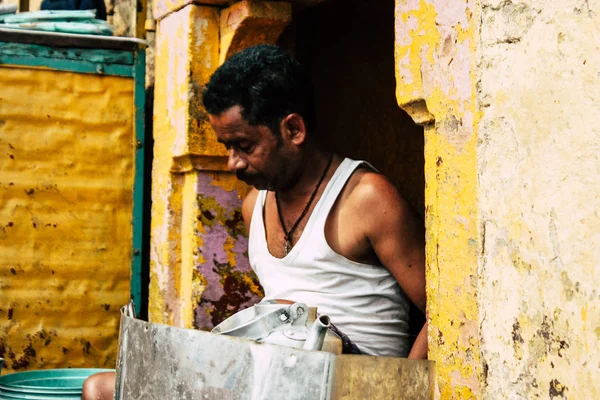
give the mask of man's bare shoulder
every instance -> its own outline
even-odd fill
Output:
[[[400,226],[412,229],[420,223],[417,213],[413,210],[408,202],[398,191],[392,182],[382,174],[366,168],[361,168],[355,172],[347,183],[340,206],[346,210],[345,214],[350,216],[361,229],[366,236],[370,238],[378,235],[388,230],[396,230]]]
[[[356,205],[369,207],[375,205],[381,206],[386,205],[404,206],[408,207],[408,203],[389,179],[380,173],[366,168],[360,168],[352,175],[347,184],[347,200],[352,202]]]
[[[242,215],[247,232],[249,233],[250,225],[253,212],[258,195],[259,191],[255,188],[252,188],[249,192],[244,199],[242,206]]]

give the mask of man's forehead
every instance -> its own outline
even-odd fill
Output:
[[[235,105],[225,110],[218,114],[210,114],[210,118],[220,121],[225,121],[232,124],[242,124],[247,123],[242,115],[243,108],[239,105]]]
[[[256,127],[251,126],[243,120],[234,120],[227,118],[223,118],[219,116],[211,116],[211,121],[219,142],[225,143],[243,140],[255,140],[258,133]]]
[[[259,141],[266,136],[273,136],[265,125],[251,125],[242,115],[243,108],[237,105],[228,109],[217,115],[209,114],[210,122],[215,130],[219,142],[225,143],[244,140]]]
[[[217,137],[217,141],[225,144],[229,144],[240,141],[244,140],[248,140],[252,137],[252,133],[244,129],[240,129],[232,127],[228,127],[226,128],[222,128],[214,129]]]
[[[231,130],[232,129],[240,129],[245,127],[247,123],[241,115],[241,111],[231,108],[219,114],[209,114],[209,119],[211,124],[215,127]]]

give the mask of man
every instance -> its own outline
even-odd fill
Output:
[[[268,298],[305,302],[330,316],[333,322],[364,354],[427,358],[426,324],[411,347],[408,332],[409,299],[423,311],[425,307],[424,237],[423,225],[391,183],[365,163],[342,158],[325,149],[318,139],[311,85],[301,66],[283,50],[275,46],[260,45],[236,53],[213,74],[204,92],[203,101],[218,140],[229,149],[228,167],[241,180],[254,187],[243,203],[242,212],[249,234],[249,257]]]
[[[390,182],[366,163],[341,158],[324,148],[318,140],[311,83],[300,65],[283,50],[275,46],[260,45],[236,53],[213,74],[204,92],[203,101],[218,140],[229,150],[228,168],[241,180],[254,187],[243,202],[242,213],[249,235],[249,257],[268,298],[283,301],[301,301],[329,315],[333,323],[351,343],[349,347],[365,354],[425,359],[427,355],[427,323],[421,330],[413,344],[408,331],[409,300],[423,311],[425,307],[424,238],[422,223]],[[114,385],[114,373],[97,374],[86,381],[83,399],[110,399]]]

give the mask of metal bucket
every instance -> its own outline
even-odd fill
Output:
[[[83,384],[86,378],[93,374],[100,372],[113,371],[108,369],[89,369],[60,369],[38,370],[8,374],[4,376],[0,376],[0,400],[13,400],[17,399],[24,400],[79,400],[81,397]],[[3,360],[0,358],[0,373]]]

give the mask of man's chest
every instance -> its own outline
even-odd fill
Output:
[[[305,216],[298,221],[303,211],[298,207],[292,207],[288,208],[281,219],[274,198],[267,197],[264,210],[264,218],[266,237],[269,252],[275,257],[282,258],[286,256],[286,233],[295,228],[289,238],[292,246],[296,246],[303,236],[308,236],[310,240],[302,240],[302,251],[312,251],[316,240],[324,240],[331,249],[338,254],[353,261],[365,263],[376,263],[377,259],[362,229],[360,221],[361,216],[349,205],[343,204],[342,198],[335,203],[331,209],[315,213],[315,203],[308,209]],[[285,225],[285,232],[282,224],[282,218]]]

